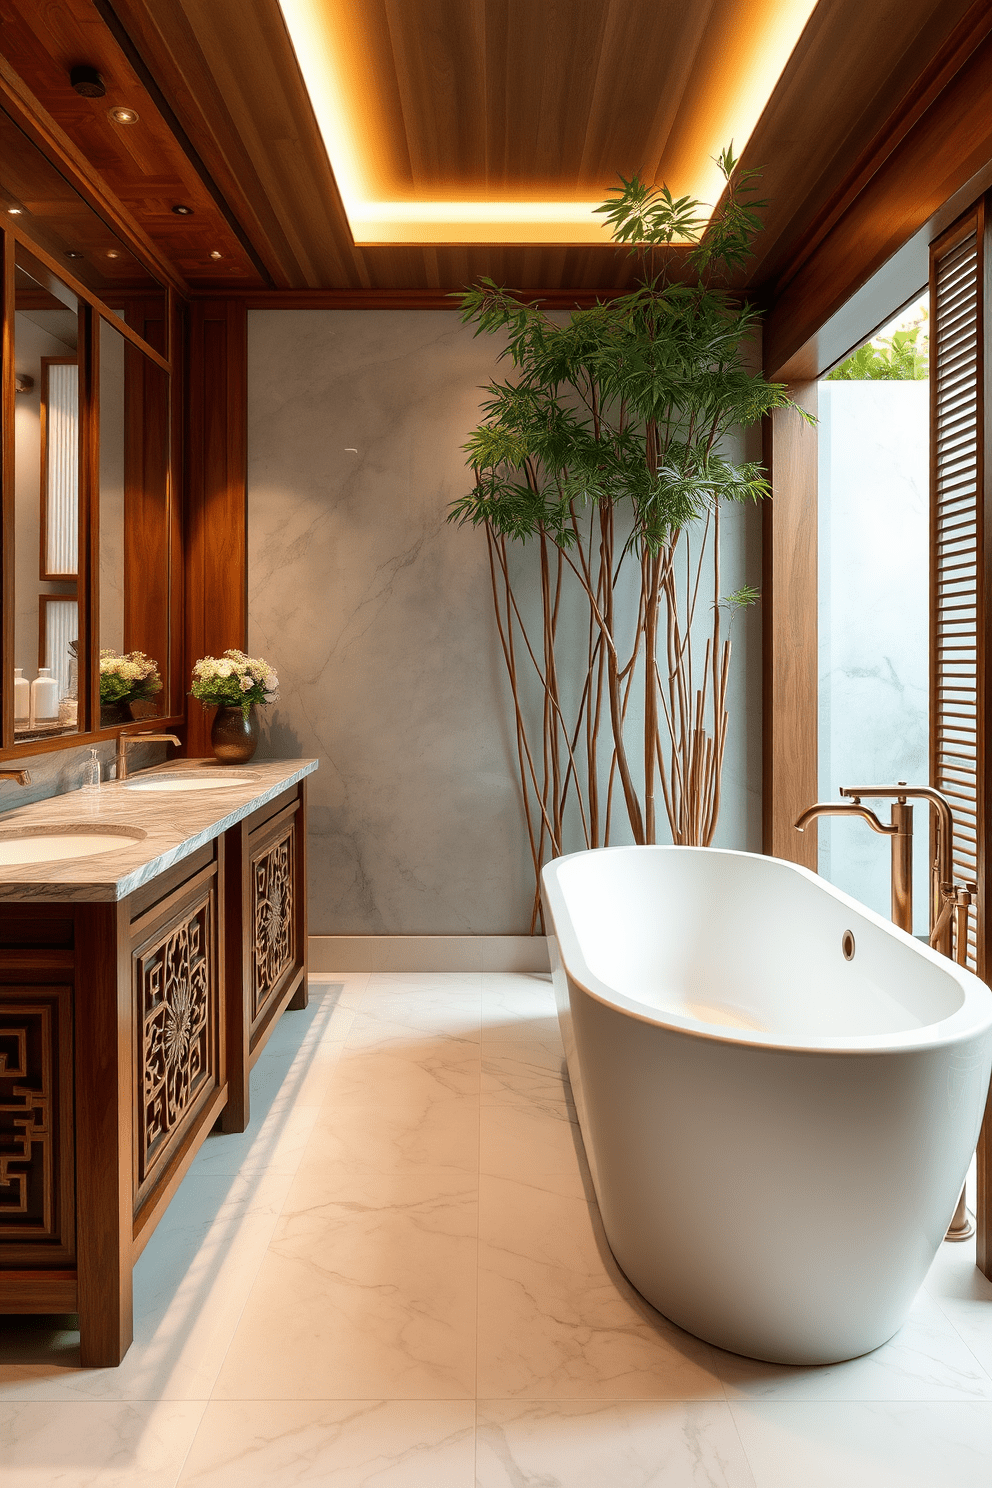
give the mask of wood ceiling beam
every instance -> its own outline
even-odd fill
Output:
[[[367,280],[361,255],[357,253],[285,26],[275,0],[111,0],[100,0],[102,10],[112,9],[196,150],[244,227],[277,287],[303,287],[334,283],[359,287]]]

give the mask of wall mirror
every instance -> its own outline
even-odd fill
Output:
[[[182,522],[172,476],[178,421],[169,359],[177,345],[169,329],[179,322],[175,299],[6,114],[0,109],[0,245],[3,251],[3,652],[0,673],[1,754],[22,756],[81,743],[104,731],[149,720],[182,723],[184,706],[178,626]]]
[[[170,452],[169,377],[164,369],[123,336],[107,318],[99,318],[99,642],[101,652],[133,658],[125,664],[136,671],[133,692],[138,694],[122,704],[108,694],[120,685],[102,677],[101,715],[103,727],[170,714]]]
[[[23,743],[79,731],[79,621],[81,442],[79,357],[81,306],[76,294],[43,270],[19,244],[15,259],[14,368],[13,535],[14,577],[13,658],[4,675],[13,678],[15,742]]]
[[[102,219],[46,157],[14,120],[0,107],[0,209],[24,228],[34,244],[52,256],[54,262],[96,295],[121,318],[131,324],[132,296],[136,294],[157,299],[164,317],[166,295],[160,284],[117,234]]]

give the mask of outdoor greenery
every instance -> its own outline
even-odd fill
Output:
[[[827,375],[826,380],[927,380],[929,376],[929,346],[925,316],[920,323],[894,332],[891,337],[880,337],[868,342],[853,353],[842,363]]]
[[[760,314],[726,284],[746,263],[761,219],[755,172],[740,170],[730,148],[718,160],[727,187],[716,215],[693,199],[623,176],[601,208],[616,242],[637,256],[641,273],[635,289],[559,319],[486,278],[462,295],[462,318],[484,334],[502,334],[513,375],[486,387],[482,421],[465,446],[474,488],[452,504],[450,518],[486,531],[497,621],[513,694],[518,756],[534,867],[574,845],[594,847],[611,841],[617,792],[634,842],[655,843],[662,813],[676,844],[710,844],[716,827],[728,720],[726,704],[731,650],[728,614],[758,598],[748,584],[729,595],[722,590],[720,536],[723,507],[762,500],[770,491],[762,466],[734,458],[726,437],[789,403],[782,387],[764,380],[754,344]],[[583,601],[583,639],[578,648],[570,615],[576,590]],[[532,595],[540,595],[540,627],[527,624]],[[510,556],[515,544],[524,545],[529,563]]]

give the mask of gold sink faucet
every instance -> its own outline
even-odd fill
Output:
[[[7,770],[0,770],[0,781],[6,780],[13,781],[23,786],[30,784],[30,772],[25,769],[15,769]]]
[[[133,734],[118,733],[116,748],[116,777],[119,782],[128,779],[128,764],[127,747],[129,743],[169,742],[180,748],[182,743],[178,737],[170,733],[146,733]]]

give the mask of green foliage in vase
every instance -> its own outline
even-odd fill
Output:
[[[240,707],[246,720],[253,705],[270,703],[278,700],[278,678],[274,670],[263,659],[250,657],[238,649],[229,649],[219,658],[208,656],[195,662],[190,694],[207,706]]]
[[[485,277],[461,296],[462,319],[483,334],[503,334],[511,375],[486,386],[481,421],[465,446],[474,486],[451,505],[450,520],[486,528],[503,650],[513,685],[521,766],[535,866],[564,847],[564,819],[570,793],[588,847],[608,841],[614,779],[619,779],[634,841],[656,841],[655,784],[660,784],[674,842],[709,843],[715,830],[725,738],[729,639],[721,634],[720,612],[753,604],[758,592],[746,583],[727,597],[720,593],[720,514],[724,505],[757,502],[770,493],[764,468],[728,454],[727,436],[790,404],[785,389],[762,376],[756,342],[760,313],[728,285],[747,260],[761,223],[756,171],[740,170],[730,147],[718,159],[726,187],[718,212],[636,177],[624,178],[598,210],[611,226],[613,240],[637,256],[641,271],[634,289],[560,318]],[[563,584],[577,584],[586,597],[590,621],[588,668],[578,716],[565,720],[557,672],[561,653],[557,628]],[[535,545],[535,576],[544,598],[544,636],[528,638],[510,578],[507,544]],[[627,567],[640,568],[640,598],[633,649],[620,647],[629,628],[614,605]],[[521,658],[531,659],[543,692],[544,740],[529,739]],[[633,741],[627,711],[636,672],[642,696],[643,738]],[[597,747],[601,714],[611,719],[605,780]],[[695,608],[701,591],[709,593],[709,634],[703,638]]]
[[[140,701],[151,698],[163,688],[157,662],[138,651],[120,654],[111,649],[103,648],[100,652],[100,701],[102,705]]]

